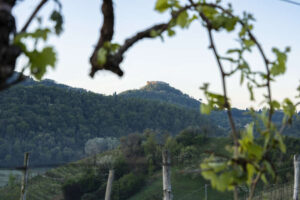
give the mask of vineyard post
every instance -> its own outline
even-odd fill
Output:
[[[105,196],[105,200],[110,200],[111,198],[112,185],[114,177],[114,170],[112,169],[109,170],[109,175],[108,177],[106,191]]]
[[[168,150],[163,150],[162,153],[162,162],[163,180],[163,200],[171,200],[173,199],[171,185],[171,171],[170,167],[171,163],[170,154]]]
[[[28,171],[28,166],[29,158],[29,154],[27,151],[24,155],[24,165],[22,169],[23,170],[23,174],[21,184],[21,195],[20,200],[26,200],[26,191],[27,187]]]
[[[295,156],[294,154],[294,187],[293,196],[293,200],[298,200],[298,196],[299,180],[299,171],[300,161],[300,157],[297,153]]]

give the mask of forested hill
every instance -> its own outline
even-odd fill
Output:
[[[183,93],[179,90],[171,86],[167,83],[160,81],[148,81],[146,85],[140,89],[130,90],[120,93],[119,96],[130,98],[134,98],[154,100],[168,103],[185,108],[191,109],[200,112],[200,106],[201,102],[193,98],[188,95]],[[227,132],[230,131],[230,126],[227,119],[227,114],[223,111],[213,111],[207,118],[214,122],[213,123]],[[245,115],[246,111],[247,110],[233,109],[233,114],[236,118],[236,122],[238,127],[243,127],[251,120],[250,116]]]
[[[151,129],[172,134],[176,134],[180,131],[190,126],[198,127],[212,136],[217,135],[222,135],[226,134],[210,123],[208,119],[200,115],[198,111],[189,110],[170,104],[142,99],[130,99],[115,95],[113,96],[106,96],[78,89],[74,89],[53,83],[49,84],[44,83],[28,83],[16,86],[0,93],[0,163],[11,164],[21,163],[23,159],[23,152],[27,151],[31,152],[31,162],[44,163],[66,161],[77,159],[82,156],[85,142],[89,139],[96,137],[120,137],[135,132],[141,132],[147,129]]]
[[[140,89],[130,90],[118,94],[123,97],[130,98],[134,98],[154,100],[170,103],[184,108],[189,108],[199,112],[201,102],[191,97],[172,87],[167,83],[159,81],[148,81],[146,85]],[[230,132],[230,127],[227,116],[226,112],[222,111],[213,111],[207,118],[211,120],[215,125],[221,128],[226,132]],[[248,110],[233,108],[232,110],[232,114],[235,120],[236,126],[239,128],[243,128],[244,126],[252,121],[252,117],[248,114]],[[295,122],[285,130],[284,134],[292,136],[300,137],[300,120],[295,118]],[[275,112],[273,119],[274,122],[280,124],[282,120],[283,116],[282,112]]]
[[[119,96],[121,96],[129,98],[137,98],[146,99],[157,100],[173,104],[187,108],[196,109],[199,111],[200,105],[200,101],[197,100],[183,93],[179,90],[172,87],[167,83],[159,81],[148,81],[146,85],[146,86],[143,87],[139,89],[134,90],[130,90],[120,93]]]

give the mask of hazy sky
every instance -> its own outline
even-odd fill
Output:
[[[206,31],[202,28],[198,22],[194,22],[190,28],[185,30],[178,30],[174,38],[165,38],[164,43],[159,39],[147,39],[140,42],[128,51],[122,65],[125,75],[121,78],[109,72],[99,71],[93,79],[88,76],[90,68],[89,57],[98,38],[102,17],[99,13],[101,0],[62,0],[65,20],[64,33],[58,38],[52,37],[49,43],[56,47],[58,54],[58,62],[55,70],[50,70],[44,78],[49,78],[61,83],[105,94],[117,93],[129,89],[142,87],[149,80],[155,80],[164,81],[190,95],[198,99],[203,97],[202,91],[198,89],[204,82],[209,82],[213,90],[220,91],[221,85],[219,72],[212,53],[208,48],[208,40]],[[300,7],[277,0],[234,0],[225,2],[231,2],[236,13],[240,14],[245,10],[254,14],[256,20],[254,32],[268,55],[272,56],[270,49],[275,46],[281,49],[290,45],[292,50],[288,58],[288,69],[286,75],[280,78],[272,88],[275,97],[281,100],[285,97],[293,98],[296,94],[296,88],[299,84],[300,76],[300,70],[299,66],[300,60]],[[115,6],[116,20],[114,41],[122,43],[125,38],[158,22],[164,22],[168,19],[168,15],[162,15],[154,11],[155,0],[115,0]],[[248,101],[249,95],[245,87],[239,87],[239,74],[238,74],[229,81],[229,94],[235,107],[244,108],[254,104]],[[19,4],[14,11],[17,16],[17,26],[22,26],[30,13],[39,1],[31,0]],[[222,34],[216,35],[217,47],[221,53],[236,44],[232,35]],[[264,67],[256,52],[248,57],[257,70]],[[47,16],[54,5],[50,3],[41,11],[41,15]],[[22,60],[18,64],[22,66]],[[259,101],[259,96],[255,98]]]

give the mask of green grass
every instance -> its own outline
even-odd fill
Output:
[[[232,192],[219,192],[213,189],[212,188],[207,181],[206,181],[198,174],[188,174],[184,173],[180,170],[173,168],[171,176],[172,189],[173,193],[173,200],[190,200],[205,199],[205,184],[208,184],[207,193],[208,199],[219,200],[232,200]],[[156,173],[147,183],[138,193],[129,199],[132,200],[162,200],[162,178],[161,173]]]
[[[17,180],[20,180],[22,174],[21,171],[15,170],[0,170],[0,187],[2,187],[6,185],[7,185],[9,178],[10,175],[14,175],[12,176],[16,177]]]
[[[293,183],[291,182],[283,184],[279,184],[273,185],[275,186],[270,185],[264,189],[259,191],[254,197],[253,200],[269,199],[276,200],[292,200],[293,194]]]

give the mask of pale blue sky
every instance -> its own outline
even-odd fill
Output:
[[[55,70],[50,70],[45,77],[72,86],[84,88],[98,93],[109,94],[143,86],[149,80],[155,80],[164,81],[190,95],[196,98],[202,98],[203,94],[198,88],[205,82],[211,83],[211,88],[216,91],[221,91],[220,76],[212,52],[207,49],[208,40],[206,31],[196,22],[187,30],[178,30],[176,36],[170,39],[166,38],[164,42],[159,39],[152,40],[148,39],[140,42],[127,52],[122,67],[125,72],[124,77],[120,78],[109,72],[99,71],[92,80],[88,75],[90,69],[89,58],[95,44],[99,36],[99,29],[102,22],[102,17],[99,11],[101,0],[62,0],[65,19],[64,33],[58,38],[52,37],[49,43],[54,45],[58,53],[59,60]],[[291,46],[292,50],[288,59],[288,69],[286,75],[280,78],[272,88],[275,97],[282,99],[286,97],[293,98],[296,94],[296,88],[299,84],[300,76],[300,7],[277,0],[229,0],[225,2],[231,2],[236,13],[241,14],[243,10],[253,13],[256,19],[254,32],[268,54],[272,55],[270,51],[271,47],[275,46],[282,49],[286,46]],[[154,11],[155,0],[115,0],[116,23],[114,41],[123,43],[124,38],[132,35],[136,32],[158,22],[163,22],[168,19],[168,15],[162,15]],[[239,87],[239,74],[229,82],[229,94],[235,107],[244,108],[254,104],[248,101],[249,97],[245,87]],[[14,11],[17,16],[17,25],[21,27],[31,11],[39,1],[31,0],[20,4]],[[235,44],[232,35],[222,34],[216,36],[217,43],[220,53]],[[255,52],[248,57],[256,68],[263,68],[262,62]],[[54,5],[50,3],[40,13],[45,15],[52,9]]]

